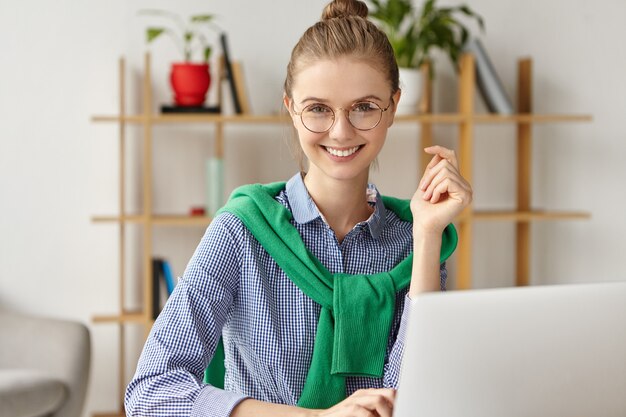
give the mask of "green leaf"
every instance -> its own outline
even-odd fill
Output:
[[[428,0],[425,4],[423,8],[422,16],[426,16],[430,14],[434,9],[435,5],[435,0]]]
[[[476,19],[482,31],[485,29],[484,21],[482,17],[476,13],[466,5],[461,5],[458,9],[464,14],[469,17],[472,17]]]
[[[369,0],[370,8],[370,15],[387,35],[392,46],[399,66],[418,67],[426,61],[430,59],[429,54],[435,49],[439,49],[446,53],[452,62],[456,64],[463,47],[470,35],[470,31],[457,18],[460,14],[476,20],[481,29],[484,29],[484,22],[481,16],[477,14],[466,4],[450,7],[438,7],[436,0],[423,0],[421,9],[417,11],[413,8],[411,0]],[[434,65],[431,64],[431,76],[434,72]]]
[[[151,42],[160,36],[165,30],[164,28],[153,27],[149,27],[146,31],[146,40],[149,44]]]
[[[146,30],[146,37],[148,43],[165,33],[171,36],[183,55],[185,61],[189,61],[193,58],[204,58],[208,60],[212,51],[204,32],[215,29],[213,22],[215,15],[207,13],[191,15],[188,20],[183,20],[178,14],[164,10],[154,9],[139,10],[138,14],[145,15],[154,16],[171,20],[176,25],[170,29],[166,24],[162,27],[151,27]]]
[[[211,56],[212,50],[213,49],[209,46],[208,46],[204,48],[204,61],[207,62],[208,62]]]
[[[214,16],[209,14],[206,14],[202,15],[195,15],[191,17],[191,22],[197,23],[202,22],[209,22],[213,20]]]

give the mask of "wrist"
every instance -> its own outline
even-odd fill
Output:
[[[413,235],[414,241],[419,241],[419,240],[427,242],[434,241],[434,242],[441,241],[444,230],[447,225],[442,227],[440,226],[426,225],[419,223],[413,223]]]
[[[271,403],[257,400],[250,398],[246,398],[234,407],[231,413],[231,417],[263,416],[282,417],[319,417],[322,410],[309,409],[288,405]]]
[[[440,256],[442,241],[442,231],[426,229],[414,226],[413,256],[414,254],[411,283],[409,289],[409,297],[413,298],[421,293],[440,290],[440,274],[439,270],[440,264]]]

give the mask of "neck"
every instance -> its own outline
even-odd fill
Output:
[[[349,180],[337,180],[315,175],[315,172],[309,172],[303,180],[311,197],[331,228],[335,233],[340,243],[347,233],[358,223],[367,220],[373,211],[367,201],[366,190],[368,182],[368,174]]]

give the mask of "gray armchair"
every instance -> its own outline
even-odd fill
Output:
[[[0,311],[0,417],[79,417],[82,411],[88,382],[90,363],[90,335],[85,325],[73,321],[24,316]]]

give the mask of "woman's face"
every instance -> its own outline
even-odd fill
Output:
[[[285,105],[289,111],[298,134],[301,147],[309,162],[309,170],[307,176],[317,177],[321,175],[326,179],[345,180],[368,178],[370,165],[378,155],[385,141],[387,130],[392,123],[399,92],[392,99],[389,84],[382,73],[365,63],[356,59],[344,57],[336,60],[322,60],[309,65],[300,70],[295,76],[292,91],[292,98],[285,97]],[[306,107],[315,114],[308,115],[329,114],[329,108],[335,113],[334,122],[328,131],[318,133],[312,132],[304,126],[300,114]],[[348,113],[352,107],[354,120],[361,117],[374,118],[380,113],[375,106],[369,107],[364,102],[372,102],[383,110],[380,121],[377,126],[369,130],[360,130],[354,127],[348,119]],[[354,103],[361,103],[355,108]]]

